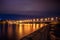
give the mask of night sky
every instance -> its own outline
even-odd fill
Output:
[[[22,15],[20,14],[25,15],[34,15],[45,16],[49,16],[53,15],[51,16],[55,15],[56,17],[56,15],[59,16],[60,16],[60,6],[59,8],[60,4],[59,6],[60,2],[60,1],[55,0],[57,1],[53,0],[0,0],[0,15],[1,13],[4,14],[2,13],[7,14],[15,14]]]

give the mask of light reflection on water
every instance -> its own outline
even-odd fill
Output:
[[[46,24],[42,24],[30,23],[32,24],[26,23],[27,24],[23,23],[24,24],[6,24],[9,26],[3,25],[3,29],[1,28],[3,31],[1,33],[3,37],[6,35],[7,35],[7,38],[10,39],[14,39],[16,40],[17,39],[18,40],[23,37],[39,29],[43,27],[44,26],[46,26]],[[15,38],[16,38],[16,39],[15,39]]]

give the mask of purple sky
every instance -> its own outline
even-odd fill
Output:
[[[0,11],[3,13],[11,13],[22,14],[33,15],[40,14],[42,13],[26,13],[27,12],[31,11],[34,12],[36,11],[39,12],[37,11],[42,12],[48,11],[46,12],[51,11],[57,11],[58,10],[57,7],[58,9],[58,4],[60,4],[56,1],[52,0],[47,1],[47,0],[40,1],[42,0],[0,0],[0,9],[1,7]],[[23,13],[20,13],[21,11],[25,13]]]

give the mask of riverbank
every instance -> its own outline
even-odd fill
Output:
[[[38,30],[34,32],[29,35],[26,36],[19,40],[60,40],[60,23],[56,24],[53,24],[55,25],[51,24],[49,25],[42,28],[43,29],[38,29]]]

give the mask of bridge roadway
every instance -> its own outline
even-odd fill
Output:
[[[27,23],[43,23],[48,24],[54,22],[58,22],[56,21],[26,21],[28,22],[21,21],[23,22],[17,21],[4,21],[0,22],[0,24],[6,24],[4,23],[15,24],[19,24],[24,23],[22,24]]]
[[[56,22],[57,20],[57,18],[53,19],[55,18],[42,18],[40,19],[31,19],[19,20],[4,20],[0,21],[0,23],[4,23],[15,24],[26,23],[47,23],[47,24],[52,22]]]

